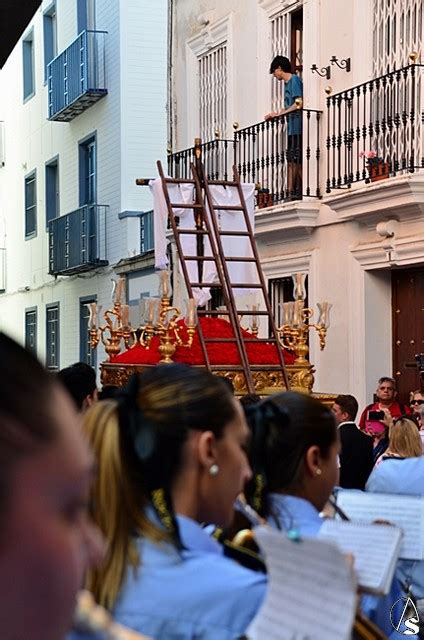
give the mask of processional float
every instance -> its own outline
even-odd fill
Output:
[[[105,312],[103,324],[98,325],[98,311],[94,302],[90,306],[90,338],[93,348],[102,340],[108,359],[101,365],[103,385],[124,385],[132,374],[161,362],[185,362],[208,370],[231,381],[237,395],[252,393],[264,395],[284,389],[312,392],[314,369],[308,359],[308,334],[313,327],[319,334],[321,349],[324,348],[329,321],[330,303],[319,303],[319,319],[315,325],[311,321],[313,310],[305,306],[304,274],[294,274],[294,301],[282,303],[282,324],[276,326],[254,236],[254,185],[241,184],[236,167],[232,181],[208,180],[201,159],[201,141],[197,141],[190,179],[172,178],[165,176],[161,163],[157,163],[159,175],[154,188],[162,212],[155,207],[154,215],[166,218],[161,230],[165,236],[167,225],[172,233],[185,288],[187,313],[183,319],[180,307],[173,305],[169,270],[160,271],[159,297],[141,301],[139,322],[132,326],[129,319],[129,307],[123,303],[125,284],[123,277],[117,281],[113,299],[113,307]],[[212,306],[210,289],[218,292],[221,304]],[[241,309],[238,300],[250,297],[254,301]],[[139,179],[136,184],[147,185],[151,180]]]

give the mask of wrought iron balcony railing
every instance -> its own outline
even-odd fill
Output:
[[[201,145],[202,158],[208,178],[212,180],[227,180],[232,178],[232,165],[236,164],[242,181],[258,183],[260,187],[256,204],[261,208],[285,200],[299,199],[305,196],[321,197],[319,166],[321,153],[319,143],[322,112],[313,110],[304,109],[271,120],[258,123],[235,132],[234,140],[212,140]],[[190,164],[195,160],[195,148],[192,147],[168,156],[168,172],[173,178],[190,178]]]
[[[204,165],[208,180],[228,180],[232,173],[232,168],[234,160],[234,150],[235,140],[230,140],[216,139],[201,144],[202,161]],[[190,165],[195,161],[195,147],[191,147],[168,156],[168,171],[169,175],[175,178],[187,179],[191,177]]]
[[[414,64],[387,74],[334,95],[327,98],[327,182],[326,187],[327,193],[336,188],[349,187],[352,183],[370,179],[365,152],[374,151],[377,157],[373,162],[380,175],[398,174],[400,172],[411,172],[424,167],[423,146],[423,111],[422,90],[423,66]]]
[[[255,124],[235,132],[236,163],[242,181],[259,183],[261,189],[258,198],[258,206],[269,206],[280,201],[300,199],[304,196],[321,197],[319,169],[319,163],[321,152],[319,143],[322,112],[309,109],[300,109],[289,114]]]
[[[83,31],[70,46],[52,60],[47,67],[48,89],[48,119],[52,120],[69,122],[100,99],[107,94],[105,62],[105,40],[107,32],[103,31]]]
[[[108,205],[85,205],[67,214],[54,219],[49,222],[49,273],[53,275],[70,275],[87,271],[107,265],[106,252],[106,222]]]

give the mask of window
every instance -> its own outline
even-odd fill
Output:
[[[90,297],[86,297],[80,298],[80,309],[79,313],[80,321],[80,360],[95,368],[96,366],[96,350],[91,347],[89,333],[89,309],[88,304],[96,302],[96,296],[92,296]]]
[[[59,349],[60,325],[59,308],[59,302],[46,306],[46,367],[50,370],[59,370],[60,366]]]
[[[36,235],[37,227],[37,221],[36,219],[37,215],[36,171],[33,171],[32,173],[25,177],[25,238],[31,238]]]
[[[25,310],[25,347],[31,351],[36,355],[37,347],[37,307]]]
[[[143,213],[140,217],[140,254],[142,254],[153,249],[154,245],[153,240],[153,211],[148,211]]]
[[[33,29],[23,40],[23,95],[24,101],[32,97],[35,93],[34,59],[34,43],[33,36],[34,38]]]
[[[293,279],[291,276],[281,277],[282,278],[270,279],[268,282],[268,290],[271,306],[273,316],[277,327],[280,327],[282,323],[282,303],[294,301],[294,291]],[[305,282],[306,297],[305,300],[305,306],[308,306],[308,277],[306,277]]]
[[[209,141],[217,138],[225,138],[227,134],[227,48],[225,42],[200,57],[198,62],[199,66],[200,130],[200,134],[202,141]]]
[[[77,26],[78,34],[85,30],[95,30],[95,0],[77,0]]]
[[[55,2],[43,13],[43,26],[44,48],[44,80],[47,81],[47,66],[57,54],[57,30],[56,7],[56,3]]]
[[[48,230],[49,222],[59,216],[59,174],[58,159],[56,158],[45,165],[45,197],[46,219],[46,226]]]
[[[379,77],[391,71],[407,66],[410,62],[409,53],[420,51],[422,41],[423,17],[423,6],[421,0],[403,0],[399,2],[387,2],[387,0],[373,0],[373,23],[372,27],[373,37],[373,54],[372,59],[374,77]]]
[[[87,204],[95,204],[97,200],[97,172],[96,149],[96,140],[95,136],[91,136],[89,139],[85,140],[79,144],[79,202],[80,206]]]
[[[292,63],[293,71],[302,77],[303,51],[303,13],[301,8],[294,11],[284,11],[272,16],[270,20],[271,24],[271,49],[272,47],[271,59],[278,55],[282,55],[288,57]],[[275,78],[271,78],[272,86],[272,110],[277,111],[284,108],[284,90],[282,90],[282,83]]]

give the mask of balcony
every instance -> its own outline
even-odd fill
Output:
[[[71,275],[85,272],[108,265],[106,258],[106,221],[108,206],[104,205],[85,205],[79,209],[50,221],[49,226],[49,274],[54,275]]]
[[[234,160],[234,154],[235,140],[230,140],[217,139],[200,144],[200,147],[202,160],[208,180],[226,180],[231,179]],[[168,172],[171,177],[182,179],[186,179],[191,177],[191,164],[195,162],[195,148],[191,147],[168,156]]]
[[[232,165],[236,165],[242,181],[258,183],[257,208],[265,208],[284,201],[300,200],[304,197],[321,197],[319,163],[321,152],[319,145],[322,112],[313,110],[305,109],[287,116],[283,115],[272,120],[260,122],[235,132],[233,140],[214,140],[201,144],[202,160],[209,180],[232,180]],[[168,174],[175,178],[189,178],[191,174],[190,165],[195,161],[195,149],[192,147],[168,156]],[[297,118],[296,124],[290,119]]]
[[[424,167],[423,114],[423,65],[413,64],[344,91],[327,98],[327,172],[326,192],[349,188],[354,183],[379,181],[387,177],[411,174]],[[376,167],[376,176],[372,175],[363,154],[371,150],[382,160]]]
[[[83,31],[70,46],[57,56],[49,63],[47,72],[48,82],[48,120],[67,122],[72,120],[107,94],[105,67],[105,31]]]

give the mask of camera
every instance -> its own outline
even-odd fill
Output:
[[[423,373],[424,371],[424,353],[420,353],[415,355],[415,359],[416,361],[417,367],[420,373]]]
[[[384,420],[385,416],[385,415],[384,411],[380,410],[370,410],[367,415],[367,419],[370,420],[374,420],[379,421]]]

